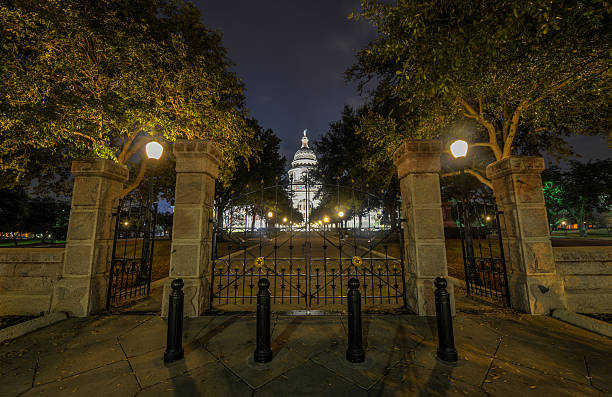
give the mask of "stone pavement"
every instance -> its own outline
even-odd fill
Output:
[[[342,316],[294,317],[274,315],[272,341],[274,360],[263,366],[252,361],[255,335],[255,319],[253,314],[230,314],[186,319],[184,337],[185,359],[167,366],[162,361],[167,323],[157,315],[120,315],[73,318],[0,345],[0,396],[51,396],[80,395],[89,396],[252,396],[413,396],[593,396],[612,395],[612,340],[579,329],[546,316],[527,316],[489,306],[458,295],[458,314],[454,322],[456,344],[461,360],[455,368],[435,361],[436,334],[435,319],[408,315],[376,315],[364,317],[364,337],[367,348],[367,358],[364,364],[348,364],[344,358],[346,346],[346,318]]]

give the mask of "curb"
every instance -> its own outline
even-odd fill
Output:
[[[62,312],[56,312],[50,313],[40,317],[8,327],[0,331],[0,343],[26,334],[61,321],[68,317],[66,313]]]
[[[612,338],[612,324],[589,317],[585,316],[562,309],[557,309],[552,312],[552,317],[576,326],[607,337]]]

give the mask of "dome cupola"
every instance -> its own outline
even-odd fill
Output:
[[[301,138],[302,145],[300,149],[298,149],[294,156],[293,162],[291,164],[293,168],[304,167],[313,167],[317,165],[317,161],[316,156],[314,152],[308,145],[307,130],[304,130],[302,140]]]

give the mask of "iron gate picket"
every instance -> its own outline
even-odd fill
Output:
[[[106,305],[108,310],[124,305],[135,300],[149,295],[150,290],[155,238],[155,229],[157,222],[157,203],[150,204],[150,200],[143,202],[133,197],[129,197],[120,201],[117,212],[113,214],[115,218],[115,226]]]
[[[471,200],[457,202],[455,207],[455,214],[460,230],[466,287],[468,295],[477,295],[489,298],[510,307],[507,272],[500,225],[500,212],[495,204],[486,199],[480,198],[475,198]]]
[[[279,193],[283,188],[291,199],[298,190],[310,192],[324,186],[306,181],[263,187],[236,198],[221,210],[217,208],[213,242],[213,261],[210,306],[255,305],[258,279],[265,277],[269,279],[272,304],[307,309],[345,304],[348,280],[353,277],[359,278],[363,305],[393,305],[405,308],[405,284],[402,236],[399,215],[385,221],[370,219],[372,211],[366,211],[359,223],[356,215],[357,205],[347,205],[345,217],[338,214],[316,217],[317,208],[307,208],[303,221],[297,222],[297,213],[290,204],[283,215],[279,215]],[[363,194],[365,207],[371,209],[370,201],[378,200],[375,196],[355,188],[336,185],[332,188],[350,190],[352,195]],[[274,202],[267,205],[263,198],[266,189],[268,196],[275,196]]]

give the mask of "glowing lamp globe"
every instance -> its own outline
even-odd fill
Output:
[[[468,148],[468,144],[466,141],[462,140],[456,140],[450,145],[450,149],[453,156],[453,157],[457,158],[464,157],[467,155]]]
[[[327,217],[323,217],[325,218],[323,219],[325,223],[328,223],[330,219],[328,218],[330,217],[325,216]]]
[[[154,159],[159,160],[162,155],[163,151],[163,146],[157,142],[153,141],[152,141],[146,144],[146,153],[149,159]]]
[[[274,215],[272,211],[271,211],[267,213],[267,216],[270,218],[274,217],[272,216]]]
[[[344,216],[344,212],[343,211],[339,211],[338,214],[339,217],[343,217]]]

